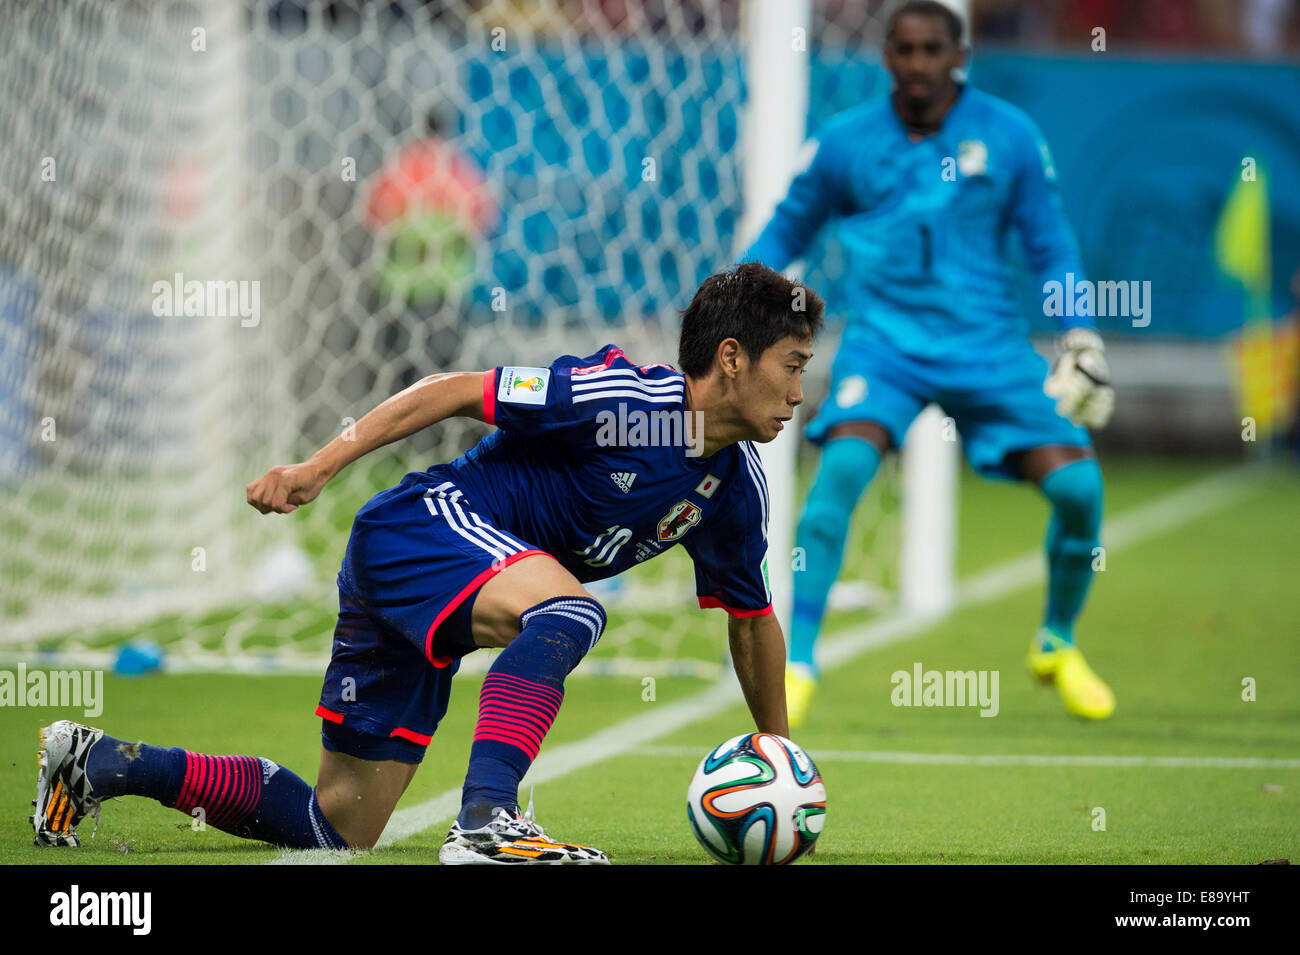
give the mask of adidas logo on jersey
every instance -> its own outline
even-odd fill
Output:
[[[625,494],[630,492],[631,486],[637,475],[632,472],[611,472],[610,477],[613,481]]]

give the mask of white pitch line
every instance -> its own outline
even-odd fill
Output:
[[[992,754],[986,755],[868,751],[817,750],[817,763],[850,762],[917,765],[946,765],[1116,768],[1139,767],[1239,769],[1300,769],[1300,759],[1249,757],[1187,757],[1092,755],[1087,756]],[[700,757],[699,750],[689,747],[649,746],[640,748],[630,755],[654,757],[695,759]]]
[[[714,685],[684,700],[654,706],[647,713],[621,722],[575,742],[557,746],[540,755],[528,771],[523,783],[532,785],[556,779],[654,740],[744,701],[740,688],[734,681]],[[387,846],[404,840],[440,822],[452,820],[460,808],[461,789],[453,789],[420,804],[394,812],[377,845]],[[281,853],[271,864],[337,864],[351,861],[347,855],[321,852],[317,850],[295,850]]]
[[[744,700],[738,684],[730,677],[682,701],[655,705],[651,712],[623,721],[576,742],[561,745],[542,753],[526,774],[525,785],[553,780],[611,757],[627,754],[683,727],[712,716]],[[1258,487],[1258,470],[1247,465],[1224,470],[1133,509],[1108,522],[1104,532],[1108,553],[1216,511],[1248,495]],[[866,651],[908,639],[943,619],[946,614],[900,614],[886,617],[851,632],[823,639],[819,649],[823,670],[834,670]],[[1042,552],[1036,551],[983,572],[960,585],[954,610],[995,600],[1041,579],[1044,572]],[[453,818],[460,806],[460,789],[452,789],[415,806],[395,811],[377,846],[391,845]],[[283,851],[271,864],[341,864],[356,857],[350,854],[303,850]]]
[[[1118,549],[1161,533],[1221,509],[1257,491],[1262,471],[1251,464],[1224,470],[1192,483],[1107,521],[1102,528],[1102,542],[1107,555]],[[1023,583],[1027,577],[1033,580],[1042,579],[1044,559],[1041,550],[1004,563],[967,579],[959,585],[958,604],[964,606],[981,604],[1000,598]]]

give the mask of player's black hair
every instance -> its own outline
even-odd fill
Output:
[[[787,336],[814,339],[824,322],[824,302],[812,289],[789,280],[779,273],[758,263],[746,263],[713,275],[701,284],[683,315],[679,347],[679,367],[682,372],[694,378],[703,378],[710,372],[719,345],[728,338],[735,338],[752,361],[757,361],[768,348]]]
[[[961,17],[950,7],[938,0],[907,0],[893,10],[887,22],[886,39],[893,40],[898,20],[905,15],[915,15],[937,17],[945,22],[954,44],[960,45],[962,41],[963,27]]]

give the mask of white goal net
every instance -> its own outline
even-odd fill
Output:
[[[487,430],[471,422],[448,422],[351,466],[311,505],[289,516],[263,517],[244,504],[244,486],[270,466],[303,459],[386,397],[430,372],[540,363],[616,341],[639,362],[675,361],[678,316],[700,281],[731,262],[740,247],[747,154],[746,5],[730,0],[479,0],[75,1],[9,2],[0,36],[0,416],[0,652],[7,658],[105,660],[123,640],[155,641],[177,668],[316,669],[328,653],[336,604],[333,582],[356,508],[406,473],[456,456]],[[688,559],[675,551],[603,589],[612,622],[591,669],[717,671],[725,654],[721,613],[697,610]],[[861,598],[896,587],[898,483],[891,465],[858,515],[849,564]],[[862,44],[879,45],[879,3],[812,4],[808,53],[833,64]],[[817,356],[826,375],[834,329]],[[794,500],[772,518],[794,525]]]

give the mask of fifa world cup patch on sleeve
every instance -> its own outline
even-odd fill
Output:
[[[503,367],[500,376],[497,397],[497,401],[528,405],[545,405],[551,372],[550,368],[524,367]]]

